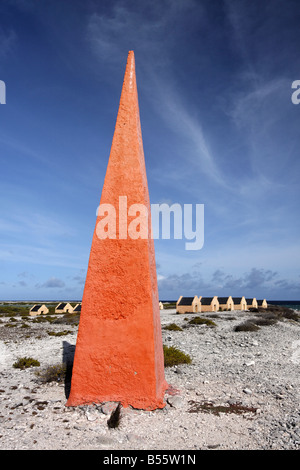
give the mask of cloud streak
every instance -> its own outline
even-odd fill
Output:
[[[48,289],[48,288],[52,289],[57,288],[61,289],[65,287],[65,282],[55,277],[52,277],[48,279],[48,280],[41,284],[38,283],[34,286],[39,289],[44,288]]]

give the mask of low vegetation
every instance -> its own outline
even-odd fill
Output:
[[[176,302],[171,302],[169,303],[164,303],[163,306],[164,309],[172,309],[176,308]]]
[[[7,304],[4,304],[0,305],[0,315],[3,316],[9,316],[24,315],[28,315],[29,311],[29,309],[28,305],[21,305]]]
[[[289,320],[300,321],[300,316],[298,313],[291,309],[287,307],[282,306],[270,305],[267,310],[263,311],[264,310],[259,309],[259,315],[263,316],[268,315],[273,315],[273,317],[278,319],[279,321],[285,319]]]
[[[32,367],[36,367],[40,366],[40,362],[30,357],[21,357],[23,358],[19,358],[13,365],[14,368],[18,368],[23,370],[26,368]]]
[[[175,365],[182,364],[188,364],[192,362],[190,356],[187,354],[178,349],[173,346],[167,347],[169,346],[163,345],[164,359],[164,363],[165,367],[171,367]]]
[[[234,331],[239,332],[252,332],[257,331],[260,329],[258,325],[257,325],[251,321],[246,321],[238,325],[234,328]]]
[[[32,319],[32,323],[51,323],[55,321],[56,319],[56,317],[48,314],[45,315],[43,314],[35,317],[31,317]]]
[[[35,374],[42,383],[59,382],[65,380],[66,376],[66,372],[67,368],[66,364],[62,363],[63,364],[58,364],[46,367],[40,371],[39,371]]]
[[[204,318],[197,316],[190,320],[189,321],[188,323],[192,325],[206,325],[212,327],[213,327],[217,326],[215,322],[212,320],[208,318]]]
[[[167,325],[164,327],[163,328],[164,330],[177,331],[183,331],[183,329],[174,323],[170,323],[172,324]]]
[[[62,330],[64,331],[57,332],[49,331],[47,332],[49,336],[64,336],[70,334],[72,334],[72,331],[68,330]]]
[[[300,315],[292,309],[286,307],[280,306],[272,305],[266,309],[259,308],[257,309],[250,309],[251,313],[256,315],[255,316],[235,327],[234,331],[258,331],[262,327],[267,326],[271,326],[275,324],[279,321],[289,320],[299,322],[300,320]]]
[[[78,326],[79,324],[80,317],[80,313],[64,313],[66,314],[61,314],[57,317],[55,318],[53,323],[56,324],[61,324],[73,326]]]
[[[263,318],[254,318],[250,321],[253,321],[251,322],[258,326],[267,326],[272,325],[278,322],[276,318],[267,318],[261,317]]]

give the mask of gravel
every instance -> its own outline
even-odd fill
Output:
[[[273,324],[262,327],[257,331],[234,331],[235,326],[253,317],[253,313],[236,311],[213,314],[176,314],[175,310],[162,310],[161,315],[162,327],[175,322],[183,331],[162,330],[163,343],[168,346],[174,346],[190,356],[192,360],[191,364],[183,364],[164,369],[169,388],[165,396],[166,405],[164,409],[151,412],[122,407],[120,425],[116,428],[109,428],[107,422],[118,403],[106,403],[66,408],[67,383],[59,382],[42,383],[35,373],[49,366],[68,361],[73,357],[76,342],[77,326],[71,325],[27,322],[28,328],[21,327],[25,322],[18,317],[12,328],[5,325],[13,323],[6,317],[1,317],[0,336],[0,449],[11,450],[176,450],[194,451],[199,450],[296,450],[300,448],[299,370],[300,366],[300,322],[284,319]],[[22,370],[12,367],[18,358],[28,356],[40,361],[40,367],[33,367]],[[198,315],[211,319],[216,323],[215,327],[204,325],[189,325],[188,320]],[[56,332],[67,332],[65,336],[48,336],[48,330]]]

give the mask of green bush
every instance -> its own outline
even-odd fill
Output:
[[[62,336],[67,335],[73,332],[69,330],[65,330],[60,332],[55,332],[49,331],[47,332],[49,336]]]
[[[31,367],[36,367],[40,366],[40,362],[30,357],[22,357],[24,358],[19,358],[18,361],[13,364],[14,369],[15,368],[19,368],[23,370],[23,369]]]
[[[167,325],[164,327],[163,328],[164,330],[179,331],[183,331],[181,327],[180,327],[174,323],[170,323],[172,324]]]
[[[184,353],[178,349],[172,346],[169,347],[164,345],[163,347],[164,357],[164,363],[165,367],[170,367],[179,364],[187,364],[191,363],[191,359],[190,356]]]
[[[207,324],[205,325],[213,327],[217,326],[216,323],[211,320],[207,318],[202,318],[198,316],[199,317],[195,317],[188,322],[190,324],[194,325],[198,325]]]

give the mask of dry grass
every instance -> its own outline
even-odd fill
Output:
[[[67,367],[66,364],[62,363],[63,364],[58,364],[50,366],[45,367],[44,369],[36,373],[36,375],[42,383],[59,382],[65,380],[66,376],[66,371]]]

